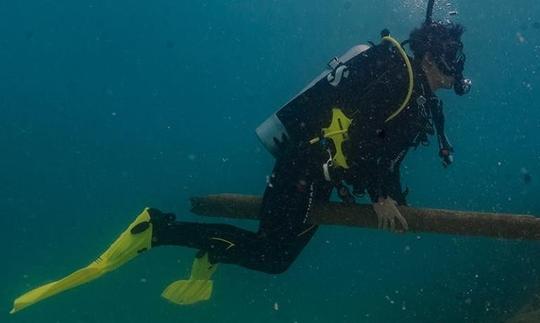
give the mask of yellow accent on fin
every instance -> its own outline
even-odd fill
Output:
[[[217,268],[216,264],[211,264],[208,259],[208,254],[206,253],[201,257],[194,260],[190,277],[188,280],[180,280],[172,283],[162,292],[162,297],[173,303],[180,305],[187,305],[210,299],[213,288],[213,282],[210,278]]]
[[[333,157],[333,161],[335,166],[341,167],[347,169],[349,168],[347,161],[342,149],[342,143],[348,139],[348,130],[352,120],[346,117],[344,113],[338,108],[332,108],[332,120],[328,128],[323,128],[322,130],[324,138],[328,138],[333,142],[335,149],[335,153]]]
[[[43,300],[65,291],[89,282],[119,267],[138,255],[141,252],[151,248],[152,226],[147,207],[135,220],[100,257],[86,267],[78,270],[67,276],[57,281],[49,283],[28,292],[17,298],[14,302],[13,309],[9,312],[12,314]],[[131,232],[135,228],[134,233]]]

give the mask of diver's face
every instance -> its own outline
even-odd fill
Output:
[[[452,89],[454,86],[455,81],[455,77],[453,76],[446,75],[439,70],[437,68],[439,76],[438,74],[438,76],[440,80],[441,88],[448,89]]]
[[[423,64],[422,64],[432,90],[433,91],[440,89],[452,89],[454,85],[455,81],[455,76],[447,75],[442,72],[433,58],[432,54],[428,52],[424,58]]]

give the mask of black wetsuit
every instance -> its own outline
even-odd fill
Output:
[[[236,264],[255,270],[276,274],[285,271],[298,255],[309,241],[318,227],[310,223],[310,215],[311,207],[314,203],[328,200],[333,187],[330,183],[326,182],[317,172],[313,172],[313,166],[307,155],[300,156],[292,153],[278,159],[264,194],[260,214],[260,223],[258,232],[249,231],[231,225],[221,224],[193,223],[174,221],[171,215],[161,215],[159,211],[151,209],[150,213],[153,219],[160,219],[157,224],[154,220],[154,241],[153,246],[164,245],[177,245],[195,248],[209,252],[209,258],[211,262]]]
[[[321,113],[310,119],[318,126],[327,126],[330,120],[329,109],[337,105],[354,120],[349,131],[350,138],[344,148],[351,169],[335,175],[339,180],[352,186],[355,194],[368,193],[373,200],[382,197],[390,196],[402,204],[407,204],[401,187],[399,169],[407,150],[427,141],[427,135],[434,133],[432,120],[436,119],[440,145],[447,144],[444,135],[441,103],[430,90],[425,77],[418,66],[414,63],[415,81],[414,92],[407,108],[391,121],[385,122],[386,118],[399,107],[407,92],[408,79],[403,60],[391,46],[379,45],[366,52],[362,61],[348,63],[348,76],[337,86],[325,84],[326,80],[321,80],[318,95],[320,99],[313,103]],[[322,163],[328,159],[328,154],[317,145],[309,145],[306,139],[314,134],[300,130],[297,135],[293,134],[277,160],[264,194],[260,216],[260,226],[256,233],[230,225],[182,222],[174,220],[174,216],[152,209],[151,214],[154,225],[153,246],[176,245],[195,248],[208,253],[211,262],[235,264],[255,270],[274,274],[283,272],[289,267],[318,229],[310,222],[310,215],[313,204],[328,201],[337,181],[326,181],[322,169]],[[306,102],[310,98],[298,98]]]

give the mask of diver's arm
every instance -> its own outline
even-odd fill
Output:
[[[390,196],[397,201],[399,205],[407,205],[406,199],[406,195],[402,190],[400,171],[401,164],[409,148],[400,146],[398,147],[391,147],[385,146],[378,154],[379,158],[371,165],[371,174],[369,182],[368,191],[371,198],[372,202],[377,202],[381,197],[384,198]]]
[[[397,205],[406,205],[405,194],[401,189],[401,185],[399,168],[405,154],[406,150],[400,153],[393,154],[394,158],[388,156],[380,158],[377,162],[377,166],[372,179],[371,184],[368,190],[373,203],[373,208],[378,218],[378,227],[381,229],[389,229],[392,231],[396,231],[395,222],[395,218],[401,223],[401,229],[404,231],[408,230],[408,224],[397,208]]]

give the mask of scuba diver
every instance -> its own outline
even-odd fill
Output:
[[[433,0],[430,0],[425,22],[411,33],[407,42],[413,55],[409,57],[399,43],[385,30],[381,33],[382,39],[379,44],[355,46],[344,55],[331,61],[327,70],[259,127],[257,133],[262,142],[276,157],[276,163],[265,190],[260,211],[260,224],[257,233],[226,224],[196,223],[177,220],[175,215],[150,208],[145,209],[108,249],[91,264],[62,279],[34,289],[15,300],[12,313],[66,290],[90,281],[119,267],[142,252],[159,246],[173,245],[198,249],[189,279],[176,281],[166,288],[162,296],[176,304],[191,304],[210,298],[213,282],[211,278],[218,264],[234,264],[265,273],[278,274],[286,271],[317,231],[318,226],[311,222],[312,205],[328,201],[334,188],[345,203],[354,203],[356,196],[369,194],[381,229],[408,230],[407,223],[395,205],[406,205],[406,191],[402,190],[400,179],[400,165],[409,150],[427,143],[429,135],[436,135],[443,164],[451,165],[453,149],[445,135],[442,103],[435,94],[436,90],[453,88],[459,96],[469,92],[471,82],[463,77],[465,57],[461,40],[464,29],[460,24],[432,21]]]

